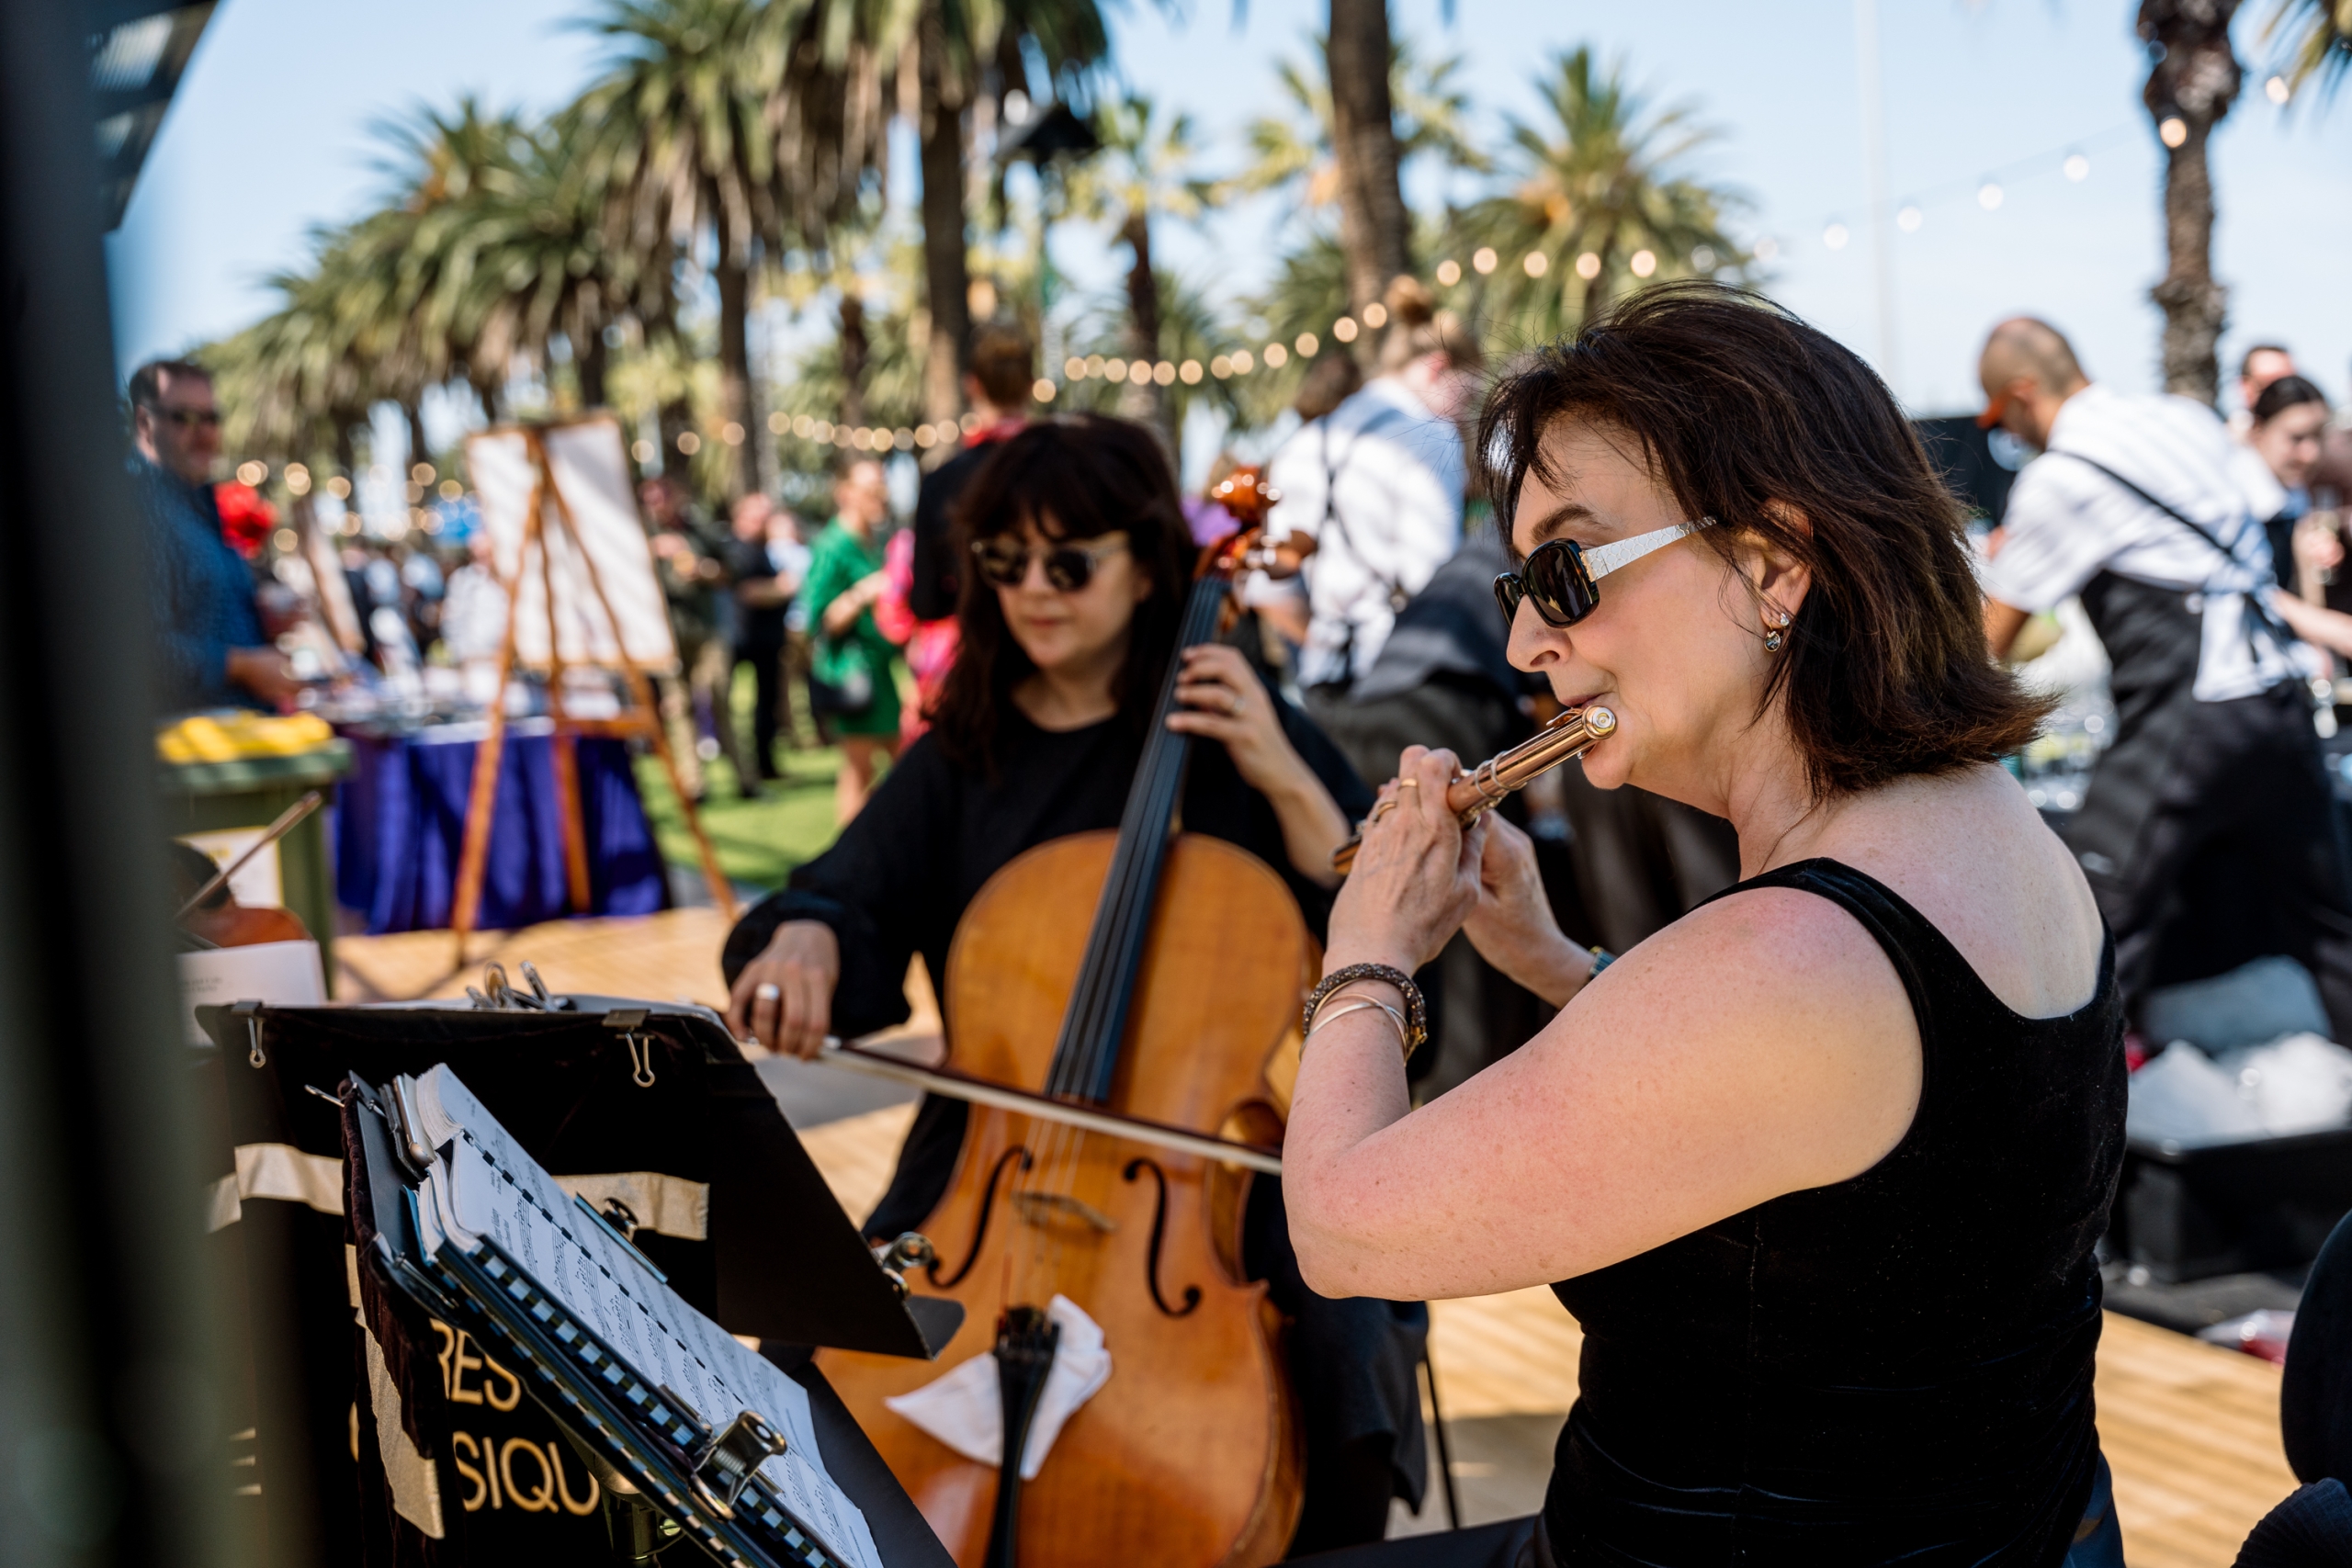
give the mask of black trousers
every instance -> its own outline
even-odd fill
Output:
[[[761,778],[775,777],[775,742],[781,723],[788,723],[784,672],[785,644],[780,638],[741,643],[734,649],[734,663],[752,665],[755,684],[755,698],[752,715],[752,759]]]
[[[2081,817],[2067,832],[2114,937],[2119,982],[2131,1007],[2153,988],[2221,975],[2256,957],[2285,953],[2313,973],[2338,1040],[2352,1039],[2352,894],[2336,807],[2312,724],[2310,701],[2299,683],[2287,683],[2261,695],[2211,704],[2183,698],[2100,760]]]

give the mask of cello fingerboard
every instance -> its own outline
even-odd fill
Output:
[[[1221,571],[1197,580],[1190,592],[1137,771],[1125,807],[1118,843],[1090,933],[1080,972],[1060,1030],[1046,1088],[1049,1094],[1102,1105],[1111,1099],[1118,1060],[1189,761],[1191,739],[1166,727],[1174,707],[1182,650],[1211,639],[1231,583]]]

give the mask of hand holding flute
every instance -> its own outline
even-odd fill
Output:
[[[1532,738],[1466,772],[1458,772],[1445,792],[1445,805],[1466,828],[1538,775],[1578,757],[1616,728],[1616,716],[1607,707],[1595,705],[1562,713]],[[1362,841],[1362,829],[1333,854],[1333,869],[1343,875],[1350,872]],[[1396,803],[1392,795],[1374,806],[1371,820],[1376,820]]]

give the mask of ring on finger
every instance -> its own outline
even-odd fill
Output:
[[[780,999],[781,995],[780,987],[772,983],[763,983],[756,987],[753,994],[756,1000],[773,1002]]]
[[[1413,788],[1417,789],[1420,787],[1420,780],[1410,778],[1407,778],[1398,781],[1398,788]]]
[[[1395,809],[1396,803],[1394,797],[1384,797],[1376,802],[1371,812],[1369,820],[1376,823],[1388,812]]]

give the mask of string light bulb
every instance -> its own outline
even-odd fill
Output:
[[[1694,272],[1702,275],[1711,275],[1715,269],[1719,259],[1716,253],[1711,246],[1701,244],[1694,248],[1690,255],[1690,265]]]
[[[1997,209],[2005,200],[2005,192],[1998,183],[1987,179],[1980,187],[1977,193],[1977,199],[1981,208],[1987,211]]]
[[[1262,359],[1268,369],[1280,369],[1288,360],[1288,350],[1279,343],[1270,343],[1263,347]]]
[[[1351,318],[1343,315],[1335,321],[1331,329],[1332,337],[1342,344],[1353,343],[1358,335],[1359,330],[1357,322]]]
[[[1647,249],[1635,251],[1629,260],[1629,268],[1636,277],[1647,278],[1655,272],[1657,265],[1655,254]]]
[[[1848,243],[1850,237],[1849,231],[1844,224],[1833,221],[1824,230],[1823,240],[1826,246],[1832,251],[1841,250]]]
[[[1541,251],[1531,251],[1522,258],[1521,266],[1526,276],[1531,278],[1541,278],[1547,273],[1549,265],[1548,257]]]
[[[2188,124],[2182,117],[2177,114],[2165,117],[2158,125],[2158,135],[2165,148],[2177,150],[2186,143],[2188,133]]]
[[[1294,341],[1294,347],[1300,357],[1311,359],[1320,349],[1320,341],[1312,332],[1302,332]],[[1270,351],[1269,363],[1272,363]]]
[[[1916,203],[1905,203],[1895,215],[1895,222],[1902,231],[1907,233],[1917,232],[1922,226],[1924,220],[1923,209]]]
[[[1491,247],[1481,247],[1473,254],[1472,268],[1481,276],[1491,275],[1498,265],[1498,254]]]
[[[1435,272],[1436,278],[1442,287],[1451,288],[1455,286],[1461,281],[1462,268],[1457,262],[1449,258],[1440,263]]]
[[[2283,106],[2290,101],[2292,90],[2291,85],[2283,75],[2274,73],[2267,79],[2264,85],[2265,96],[2275,105]]]
[[[1389,317],[1385,306],[1376,300],[1366,306],[1362,313],[1364,326],[1374,330],[1378,330],[1385,326]]]
[[[2086,179],[2090,171],[2090,163],[2086,156],[2079,152],[2068,154],[2062,166],[2063,175],[2071,182],[2079,183]]]

